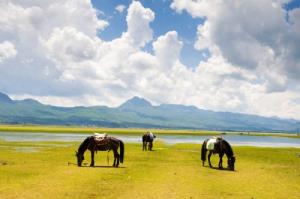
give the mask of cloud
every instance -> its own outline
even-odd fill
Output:
[[[183,45],[177,32],[172,30],[154,39],[151,24],[155,19],[155,13],[150,9],[145,7],[138,1],[132,1],[127,10],[127,28],[120,37],[109,41],[104,41],[97,35],[109,24],[92,5],[90,1],[75,0],[63,1],[15,1],[0,3],[0,42],[0,57],[9,50],[1,50],[3,43],[8,42],[11,53],[0,64],[0,90],[17,98],[32,97],[47,103],[66,106],[79,105],[103,105],[115,106],[135,95],[145,97],[155,103],[177,103],[196,106],[207,109],[258,114],[272,116],[276,115],[300,119],[300,105],[294,101],[300,98],[298,82],[299,71],[299,46],[295,44],[299,41],[299,8],[289,11],[289,23],[285,19],[285,11],[281,9],[281,1],[276,4],[266,0],[258,2],[228,1],[221,3],[217,0],[201,1],[174,0],[171,6],[177,12],[187,11],[191,16],[205,18],[205,22],[199,25],[197,31],[197,40],[194,45],[197,50],[210,50],[210,56],[193,69],[181,64],[180,55]],[[153,53],[145,52],[145,46],[152,47]]]
[[[120,4],[116,6],[115,9],[117,11],[120,13],[124,13],[123,12],[126,8],[126,6],[122,4]]]
[[[93,39],[81,32],[72,27],[64,27],[63,29],[55,28],[52,33],[50,37],[45,42],[46,47],[49,53],[49,56],[53,59],[58,63],[66,64],[71,61],[78,62],[84,61],[91,60],[96,56],[97,52],[97,46],[101,41],[96,38]]]
[[[170,31],[165,34],[165,35],[158,37],[158,39],[153,43],[153,47],[155,55],[159,60],[161,62],[161,66],[168,68],[174,65],[175,62],[179,60],[179,57],[183,42],[182,42],[178,40],[178,36],[176,31]]]
[[[152,40],[153,36],[153,32],[149,25],[150,22],[154,20],[155,15],[153,11],[147,8],[144,8],[142,5],[139,1],[133,1],[129,7],[128,9],[128,13],[126,17],[126,19],[128,27],[127,32],[122,35],[127,38],[129,42],[131,42],[138,47],[142,47],[148,42]]]
[[[299,29],[299,23],[295,22],[295,15],[299,15],[299,9],[295,9],[289,12],[290,20],[290,24],[286,20],[286,11],[281,6],[288,1],[269,1],[271,0],[240,2],[242,1],[227,1],[220,3],[214,0],[210,1],[198,1],[184,0],[182,1],[174,0],[170,6],[178,12],[186,11],[194,17],[206,18],[205,23],[198,26],[198,39],[194,46],[200,50],[207,48],[214,54],[219,54],[229,61],[233,66],[241,67],[259,74],[261,78],[267,81],[266,85],[274,83],[274,87],[277,85],[282,88],[287,88],[289,83],[289,79],[299,80],[299,72],[300,68],[299,61],[299,54],[300,50],[299,45],[295,45],[300,38]],[[272,78],[276,75],[269,75],[270,70],[278,76],[286,76],[279,78]],[[267,89],[270,91],[280,91],[283,89]]]
[[[299,17],[300,9],[298,8],[289,11],[289,21],[286,20],[286,11],[281,6],[289,1],[272,1],[268,0],[258,1],[228,1],[220,2],[216,0],[205,1],[179,0],[172,0],[171,8],[180,13],[184,11],[188,12],[193,17],[205,18],[205,22],[198,26],[197,34],[198,38],[195,44],[195,49],[202,50],[208,49],[213,56],[206,62],[199,65],[198,69],[202,68],[201,73],[207,64],[216,60],[223,60],[216,66],[211,66],[211,68],[217,68],[214,72],[215,74],[207,81],[216,81],[210,87],[220,86],[222,90],[221,93],[226,94],[220,99],[226,99],[226,96],[238,97],[244,105],[235,107],[243,111],[270,115],[271,110],[267,111],[256,103],[259,102],[248,100],[259,96],[263,96],[269,99],[277,93],[284,97],[280,97],[281,102],[276,105],[282,107],[281,111],[277,110],[271,114],[279,113],[282,115],[287,115],[281,105],[278,105],[291,101],[293,95],[299,96],[299,78],[300,71],[299,58],[300,49],[298,44],[300,38],[298,21],[295,17]],[[234,81],[234,76],[241,76],[241,71],[243,77],[247,76],[252,78],[236,82],[240,87],[230,94],[225,92],[231,87],[227,82]],[[226,68],[228,74],[220,76],[220,72],[224,70],[219,66],[225,64],[232,69]],[[249,88],[247,90],[241,87]],[[267,104],[265,107],[271,107]],[[296,113],[294,116],[299,117]],[[251,87],[256,89],[249,89]]]
[[[1,43],[0,44],[0,63],[5,61],[7,59],[15,57],[17,54],[17,50],[16,50],[14,45],[10,42],[9,41],[5,41]]]
[[[88,64],[85,62],[77,65],[76,61],[83,62],[84,59],[91,60],[94,55],[93,47],[89,44],[97,45],[97,33],[102,30],[109,23],[97,17],[98,10],[94,9],[89,1],[73,0],[61,2],[62,1],[5,1],[0,3],[0,8],[3,12],[0,13],[0,40],[13,41],[15,47],[18,51],[18,56],[8,60],[4,64],[0,65],[2,71],[0,83],[0,89],[9,93],[21,94],[25,93],[38,96],[47,95],[66,96],[81,95],[85,92],[91,92],[86,80],[72,78],[73,73],[80,73],[81,69]],[[84,69],[85,73],[92,73],[88,69]],[[8,83],[13,81],[14,84]]]

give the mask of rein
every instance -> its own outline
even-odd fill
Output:
[[[68,166],[71,165],[77,165],[77,164],[70,162],[68,162]]]
[[[107,153],[107,165],[109,165],[109,150]]]

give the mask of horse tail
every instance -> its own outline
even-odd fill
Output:
[[[207,141],[205,140],[202,145],[201,152],[201,159],[203,162],[203,166],[204,164],[204,163],[206,160],[206,153],[207,149],[206,151],[206,145]]]
[[[119,144],[120,142],[120,162],[123,163],[124,157],[124,144],[120,139]]]

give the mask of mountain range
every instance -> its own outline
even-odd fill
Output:
[[[33,99],[17,100],[13,100],[6,94],[0,92],[0,123],[5,124],[30,124],[53,125],[72,125],[95,126],[111,127],[130,128],[156,128],[191,129],[217,130],[228,131],[271,131],[300,132],[300,121],[291,119],[282,119],[275,117],[266,117],[246,114],[227,112],[217,112],[208,110],[200,109],[194,106],[189,106],[170,104],[162,104],[158,106],[154,106],[148,101],[142,98],[134,97],[118,107],[97,106],[85,107],[81,106],[73,107],[63,107],[47,105],[43,104],[38,101]]]

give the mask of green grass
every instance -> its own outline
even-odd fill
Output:
[[[0,142],[0,198],[101,198],[153,198],[157,199],[162,198],[278,198],[300,198],[300,157],[299,159],[300,149],[290,148],[233,147],[237,159],[235,172],[214,169],[203,167],[199,159],[200,145],[190,144],[167,145],[155,142],[153,152],[142,152],[140,144],[125,144],[125,163],[119,168],[107,167],[106,152],[98,152],[95,157],[97,167],[78,167],[74,165],[68,165],[68,162],[76,163],[74,153],[80,143],[47,143],[36,143]],[[85,153],[85,163],[89,163],[91,154]],[[212,156],[213,164],[217,166],[218,156]],[[110,164],[112,164],[112,152],[109,153]]]

